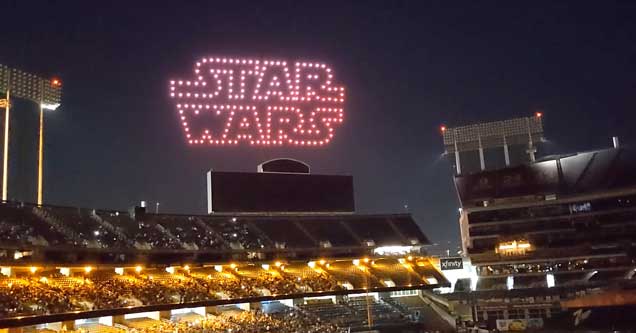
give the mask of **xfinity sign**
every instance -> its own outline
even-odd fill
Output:
[[[463,258],[459,257],[455,257],[453,258],[441,258],[440,260],[440,264],[441,270],[448,270],[463,269]]]

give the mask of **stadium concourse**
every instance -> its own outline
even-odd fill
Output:
[[[447,281],[420,248],[429,242],[409,215],[363,215],[347,213],[319,214],[285,214],[183,215],[149,214],[138,207],[127,212],[4,203],[0,205],[0,327],[10,327],[13,332],[38,330],[129,331],[134,332],[192,330],[224,331],[235,328],[241,331],[298,331],[294,327],[304,327],[302,331],[328,332],[357,327],[422,324],[422,314],[427,306],[422,291],[448,285]],[[277,311],[264,310],[272,304],[281,305]],[[185,313],[193,318],[174,319]]]

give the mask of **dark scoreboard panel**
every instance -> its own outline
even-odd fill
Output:
[[[230,212],[234,213],[245,212],[350,212],[355,211],[353,188],[353,180],[352,176],[299,174],[285,173],[257,173],[221,172],[209,171],[208,176],[208,209],[210,213]]]

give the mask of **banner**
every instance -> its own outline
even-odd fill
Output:
[[[496,324],[498,330],[503,331],[523,331],[529,329],[538,329],[543,328],[543,318],[531,318],[529,319],[497,319]]]

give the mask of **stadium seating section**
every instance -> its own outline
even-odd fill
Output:
[[[179,250],[204,251],[243,250],[277,248],[296,249],[326,247],[353,247],[427,244],[428,240],[409,215],[360,215],[342,214],[311,216],[301,215],[264,216],[244,215],[233,216],[229,215],[186,215],[144,214],[135,218],[126,212],[109,211],[62,207],[38,206],[14,203],[1,203],[0,208],[0,238],[2,246],[31,247],[44,247],[67,246],[96,249]]]
[[[432,278],[441,279],[440,273],[432,267],[428,259],[423,257],[405,261],[396,259],[358,260],[337,260],[311,264],[304,262],[280,262],[269,264],[248,263],[210,266],[150,267],[103,268],[83,267],[68,268],[52,267],[15,267],[0,277],[0,319],[28,315],[39,315],[154,305],[177,304],[230,299],[237,300],[280,295],[302,295],[320,292],[336,292],[351,289],[359,290],[392,287],[428,286]],[[361,303],[352,300],[348,307],[358,312]],[[378,311],[383,311],[378,304]]]

